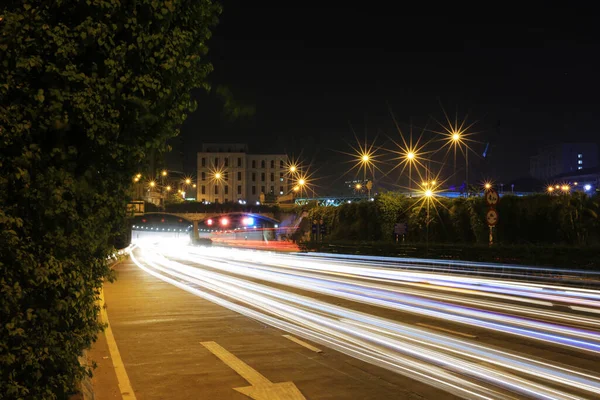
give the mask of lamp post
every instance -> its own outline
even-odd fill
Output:
[[[411,151],[408,151],[405,156],[406,159],[409,167],[409,195],[412,196],[412,166],[416,156],[415,152]]]

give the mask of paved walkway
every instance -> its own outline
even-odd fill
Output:
[[[294,337],[284,337],[287,333],[267,326],[207,301],[147,274],[129,260],[117,266],[118,279],[114,284],[105,284],[104,293],[110,327],[136,399],[259,399],[398,399],[447,399],[453,397],[431,387],[325,348],[315,349],[310,343],[293,341]],[[94,379],[97,400],[118,399],[120,392],[104,334],[89,355],[98,365]],[[271,383],[287,383],[278,387],[286,394],[278,397],[273,391],[258,393],[256,388],[269,388]],[[293,397],[293,386],[297,387],[299,397]]]

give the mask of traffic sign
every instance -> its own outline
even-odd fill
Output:
[[[498,217],[498,213],[495,209],[491,208],[487,211],[486,216],[486,220],[489,226],[491,227],[496,225],[498,221],[499,215]]]
[[[486,201],[489,206],[493,206],[497,204],[499,200],[499,196],[497,191],[493,189],[489,189],[491,190],[486,191],[485,195]]]
[[[403,235],[407,233],[407,224],[405,223],[396,223],[394,226],[394,234],[399,235]]]

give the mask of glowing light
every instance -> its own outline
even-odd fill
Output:
[[[452,134],[451,139],[455,142],[459,141],[461,138],[461,137],[460,133],[456,132]]]
[[[548,192],[552,192],[554,191],[554,187],[552,186],[548,186],[547,190]]]
[[[141,172],[140,174],[139,172],[136,176],[137,179],[140,179],[142,176]]]
[[[406,154],[406,158],[409,160],[413,160],[415,157],[415,153],[412,151],[410,151]]]
[[[213,221],[212,219],[208,219],[206,222],[207,225],[211,226],[213,225]]]
[[[220,178],[221,180],[222,174],[220,172],[216,172],[214,175],[215,179],[219,180]]]
[[[154,181],[150,181],[149,186],[153,188],[156,186],[156,182]]]
[[[429,198],[433,196],[433,191],[431,189],[427,189],[426,191],[425,189],[424,195]]]
[[[487,182],[484,184],[484,188],[487,190],[491,189],[492,186],[491,183]]]
[[[355,190],[360,190],[362,187],[363,186],[359,183],[357,183],[355,187],[357,189]]]
[[[191,179],[190,178],[186,178],[185,181],[185,182],[187,185],[191,184]]]
[[[254,225],[255,221],[253,217],[244,217],[242,220],[243,225],[250,226]]]
[[[436,185],[437,183],[437,181],[436,180],[432,180],[431,183],[431,185]]]
[[[297,171],[297,167],[295,165],[291,165],[289,168],[289,171],[293,173]]]
[[[296,192],[298,192],[300,189],[301,188],[297,185],[293,187],[293,191]]]
[[[570,190],[570,186],[568,185],[562,185],[561,188],[562,191],[566,192]]]
[[[592,187],[591,186],[590,184],[586,184],[584,187],[585,192],[586,191],[590,191]]]
[[[230,223],[229,222],[228,218],[224,217],[222,219],[221,217],[220,223],[222,226],[226,226]]]
[[[364,163],[368,163],[370,159],[370,158],[369,154],[363,154],[361,157],[361,161]]]
[[[167,186],[165,189],[167,190],[165,191],[170,191],[172,189],[171,186]]]
[[[298,181],[298,185],[301,186],[305,185],[306,184],[306,180],[304,178],[300,178]]]

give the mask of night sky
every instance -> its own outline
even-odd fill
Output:
[[[490,7],[465,10],[436,8],[416,9],[393,7],[396,2],[355,2],[364,6],[326,7],[292,6],[287,3],[304,4],[309,2],[280,2],[275,6],[253,1],[224,1],[224,12],[211,40],[209,57],[215,68],[211,84],[229,86],[237,101],[257,107],[254,116],[231,122],[221,116],[221,106],[215,96],[196,92],[199,108],[184,124],[181,136],[172,142],[174,151],[170,159],[183,159],[185,171],[195,171],[195,154],[202,142],[247,142],[252,152],[284,152],[302,156],[320,179],[322,185],[341,185],[341,173],[352,165],[344,162],[350,158],[338,151],[350,151],[355,142],[353,130],[363,141],[366,134],[370,141],[377,137],[377,144],[390,148],[389,138],[400,140],[390,115],[391,109],[407,135],[412,124],[415,138],[424,127],[433,130],[441,130],[435,119],[443,121],[443,108],[452,116],[467,117],[475,132],[474,154],[470,157],[473,180],[489,177],[505,183],[528,174],[529,157],[538,146],[563,141],[600,141],[598,125],[600,83],[599,38],[592,10],[544,9],[501,12]],[[480,157],[487,142],[491,145],[488,160]],[[426,131],[425,140],[436,135]]]

